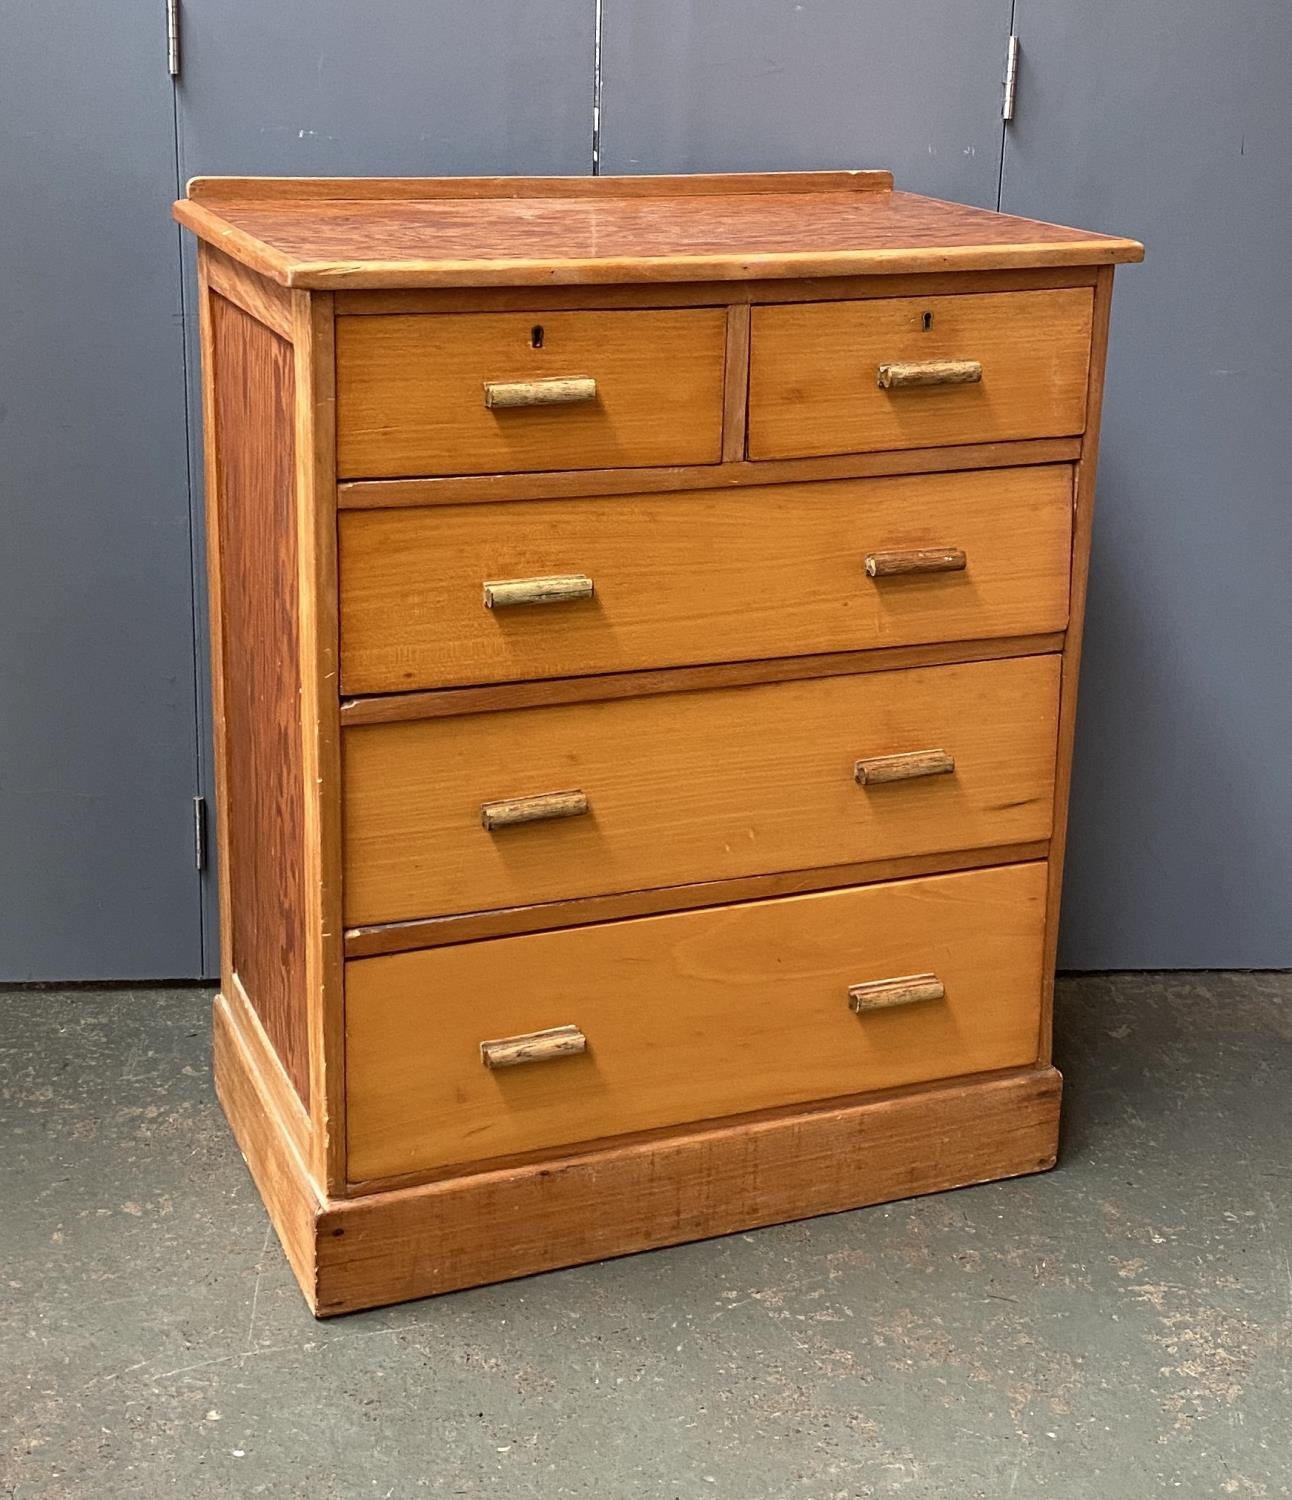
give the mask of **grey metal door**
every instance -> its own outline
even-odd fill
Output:
[[[200,912],[192,830],[197,781],[187,460],[176,226],[168,220],[175,182],[173,102],[161,5],[88,6],[65,0],[6,5],[0,54],[0,585],[0,980],[183,977],[201,973]]]
[[[1286,449],[1292,398],[1292,342],[1286,248],[1292,237],[1292,9],[1282,0],[1242,0],[1226,5],[1086,0],[1076,6],[1017,0],[1021,52],[1017,112],[1005,146],[1004,209],[1127,233],[1147,242],[1146,263],[1120,272],[1114,308],[1077,745],[1061,961],[1076,968],[1292,966],[1292,690],[1292,598],[1285,561],[1292,553],[1292,492]]]
[[[996,207],[1002,139],[1001,86],[1012,0],[654,0],[603,0],[600,170],[605,173],[876,167],[892,168],[900,188]]]
[[[343,0],[183,0],[177,119],[181,178],[207,174],[371,175],[582,174],[592,169],[595,38],[595,0],[503,0],[486,7],[472,0],[378,0],[360,5]],[[185,251],[195,518],[201,511],[197,353],[192,246]],[[199,520],[195,527],[200,641],[202,779],[211,797],[209,698],[205,644],[204,574]],[[215,881],[209,880],[205,898],[207,970],[217,967]]]

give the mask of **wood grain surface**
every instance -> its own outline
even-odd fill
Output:
[[[293,432],[295,387],[292,346],[225,298],[211,296],[212,361],[215,374],[215,442],[218,489],[223,686],[222,697],[226,853],[231,876],[227,911],[232,966],[303,1101],[310,1097],[306,946],[304,804],[298,670],[300,634],[297,598],[297,547]]]
[[[1080,433],[1086,420],[1086,383],[1091,333],[1092,293],[1084,289],[830,303],[766,305],[753,308],[751,337],[748,453],[755,460],[1063,436]],[[881,389],[876,373],[884,364],[952,359],[977,361],[984,369],[979,383]]]
[[[1045,865],[1030,864],[671,915],[352,962],[347,967],[347,1086],[350,1178],[356,1181],[552,1148],[639,1130],[1031,1063],[1040,1003],[1045,891]],[[481,1066],[482,1040],[573,1024],[586,1039],[586,1051],[499,1074]],[[850,1008],[850,985],[929,970],[935,961],[945,1000],[857,1015]]]
[[[345,919],[348,926],[502,907],[1046,838],[1050,825],[1059,661],[1049,656],[583,704],[344,729]],[[480,826],[482,803],[575,788],[586,796],[590,810],[583,816],[489,832]],[[940,746],[955,759],[955,774],[870,788],[855,784],[857,759]]]
[[[1061,1076],[1049,1067],[745,1120],[504,1170],[329,1205],[317,1224],[317,1312],[320,1316],[522,1276],[540,1271],[1051,1168],[1056,1158]]]
[[[1048,840],[891,859],[866,861],[741,878],[566,900],[527,906],[356,927],[345,931],[346,957],[369,957],[528,932],[544,931],[633,917],[791,895],[1036,860],[1048,857]]]
[[[717,462],[721,459],[727,314],[721,307],[649,311],[470,314],[339,318],[336,327],[338,473],[346,479]],[[492,408],[485,403],[487,384],[593,379],[596,399],[569,404]]]
[[[596,188],[545,185],[527,193],[521,180],[499,191],[496,178],[468,190],[403,183],[385,194],[368,184],[349,191],[335,181],[319,184],[207,179],[175,207],[176,217],[196,233],[286,285],[339,288],[653,281],[989,269],[1028,266],[1101,264],[1141,258],[1142,247],[1128,241],[883,189],[866,191],[817,182],[815,192],[790,178],[780,187],[763,175],[744,185],[739,175],[711,181],[707,192],[659,179],[647,190],[635,179],[602,179]]]
[[[1068,466],[1046,467],[592,499],[348,512],[339,517],[343,692],[355,695],[897,646],[1059,631],[1066,625],[1073,475]],[[578,573],[592,579],[593,596],[566,604],[492,612],[482,607],[482,586],[488,580]],[[890,579],[867,576],[867,556],[951,546],[966,553],[966,569]]]

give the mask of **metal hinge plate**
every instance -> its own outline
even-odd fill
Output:
[[[167,58],[169,75],[173,78],[179,77],[180,69],[179,0],[166,0],[167,42]]]
[[[193,800],[193,828],[195,867],[199,872],[205,870],[207,863],[207,808],[206,799],[202,796],[195,796]]]
[[[1019,37],[1015,34],[1011,34],[1008,39],[1004,83],[1004,91],[1002,111],[1002,119],[1007,123],[1014,120],[1016,97],[1019,55]]]

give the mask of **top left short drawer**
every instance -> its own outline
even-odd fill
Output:
[[[726,314],[723,308],[435,314],[345,314],[336,319],[337,471],[343,480],[713,463],[721,458]]]

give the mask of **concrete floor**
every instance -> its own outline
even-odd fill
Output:
[[[564,1272],[319,1325],[308,1316],[211,1095],[205,990],[14,992],[0,995],[0,1497],[35,1497],[401,1496],[594,1497],[598,1500],[842,1500],[891,1495],[952,1500],[1139,1500],[1146,1496],[1284,1496],[1292,1493],[1292,1097],[1292,975],[1090,977],[1062,984],[1056,1048],[1068,1081],[1065,1152],[1056,1172]]]

